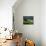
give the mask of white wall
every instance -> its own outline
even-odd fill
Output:
[[[12,7],[16,1],[17,0],[0,0],[0,27],[6,27],[10,29],[12,28]]]
[[[21,4],[16,7],[16,5],[14,5],[14,9],[12,10],[14,10],[14,14],[15,18],[14,17],[15,21],[15,29],[19,31],[17,32],[22,32],[23,33],[25,38],[28,37],[26,38],[31,39],[35,41],[36,45],[37,46],[42,46],[40,45],[41,43],[41,29],[40,22],[41,10],[41,0],[23,0],[23,2]],[[34,24],[32,25],[24,25],[23,22],[23,16],[34,16]]]
[[[41,38],[42,42],[42,46],[46,46],[46,0],[42,0],[41,3],[41,37],[42,39]]]

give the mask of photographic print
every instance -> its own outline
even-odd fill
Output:
[[[34,22],[34,16],[23,16],[23,24],[31,24],[31,26]]]

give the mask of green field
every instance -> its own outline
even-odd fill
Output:
[[[33,20],[29,19],[25,20],[23,20],[23,24],[33,24]]]

